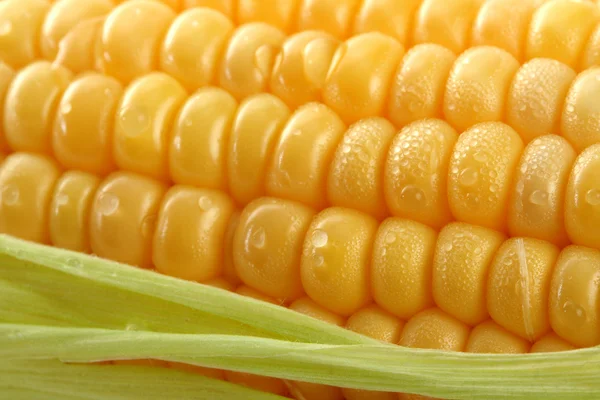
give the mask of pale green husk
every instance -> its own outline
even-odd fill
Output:
[[[287,379],[366,389],[417,393],[447,399],[600,399],[600,348],[558,353],[514,356],[504,355],[479,355],[410,349],[384,344],[282,308],[195,283],[187,282],[85,255],[33,244],[0,235],[0,394],[11,399],[249,399],[266,400],[280,398],[207,378],[162,368],[81,365],[65,364],[118,359],[152,358],[241,371]]]

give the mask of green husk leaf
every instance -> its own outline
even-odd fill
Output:
[[[288,379],[363,389],[407,392],[451,399],[595,399],[600,398],[600,348],[558,353],[519,355],[480,355],[411,349],[384,344],[282,308],[202,285],[175,279],[96,258],[0,236],[0,358],[6,362],[48,359],[84,362],[114,359],[154,358],[246,372]],[[157,379],[149,374],[148,381]]]

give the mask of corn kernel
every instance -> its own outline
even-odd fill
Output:
[[[460,136],[454,150],[449,167],[448,194],[450,209],[457,220],[502,231],[506,230],[506,216],[508,208],[508,199],[514,173],[523,148],[522,140],[514,130],[506,125],[498,122],[486,122],[474,126]]]
[[[357,34],[376,31],[383,33],[392,37],[399,41],[402,45],[407,46],[412,38],[410,29],[417,9],[420,4],[420,0],[407,0],[403,1],[389,0],[364,0],[361,5],[354,18],[354,22],[353,33]]]
[[[100,257],[144,268],[152,268],[152,242],[159,206],[166,189],[162,183],[131,173],[119,171],[108,176],[100,185],[94,198],[90,219],[90,240],[92,251]]]
[[[439,229],[452,220],[448,201],[447,188],[448,165],[451,154],[458,137],[456,131],[444,121],[432,119],[416,121],[405,127],[394,137],[387,157],[384,180],[385,198],[390,210],[393,215],[414,220]]]
[[[327,185],[327,192],[329,201],[333,206],[347,207],[361,211],[381,219],[388,215],[384,194],[384,170],[386,161],[387,151],[395,133],[393,125],[383,118],[368,118],[360,121],[351,126],[346,132],[341,142],[338,146],[332,163],[329,170]]]
[[[582,53],[581,60],[580,69],[583,70],[589,69],[589,68],[600,65],[600,22],[593,30]]]
[[[592,68],[581,73],[576,77],[571,86],[568,93],[564,104],[561,123],[561,131],[563,136],[572,144],[576,151],[581,152],[593,144],[600,143],[600,104],[597,100],[597,95],[600,90],[600,68]]]
[[[4,132],[7,141],[12,150],[43,153],[51,153],[51,140],[52,124],[61,95],[68,85],[71,79],[71,73],[63,67],[53,65],[47,62],[41,61],[30,64],[18,72],[7,91],[4,106]]]
[[[50,236],[48,220],[48,213],[54,187],[60,172],[54,161],[44,156],[25,153],[14,153],[6,158],[0,167],[0,232],[23,239],[45,244],[50,243]]]
[[[223,255],[222,248],[225,241],[225,233],[234,207],[229,197],[219,192],[177,185],[170,188],[163,200],[156,224],[152,246],[152,260],[157,270],[163,274],[200,282],[215,278],[222,273],[223,265]]]
[[[581,347],[588,347],[600,345],[600,313],[598,307],[600,296],[600,251],[577,246],[569,246],[562,251],[554,269],[550,291],[549,311],[551,327],[556,334],[573,345]]]
[[[176,16],[174,11],[163,3],[144,0],[130,0],[119,5],[109,14],[105,22],[101,35],[102,67],[104,72],[115,77],[124,83],[128,83],[138,77],[156,70],[158,63],[158,48],[168,28]]]
[[[89,240],[89,218],[94,196],[100,181],[98,177],[84,172],[70,171],[61,176],[56,183],[50,207],[49,222],[50,238],[53,246],[59,247],[86,253],[91,252]]]
[[[182,9],[189,9],[199,7],[204,7],[208,8],[213,9],[220,12],[226,16],[230,19],[234,17],[235,0],[182,0]]]
[[[210,9],[198,8],[181,13],[171,24],[161,45],[160,54],[160,69],[175,78],[187,89],[191,91],[216,82],[217,71],[228,40],[234,29],[232,22],[219,12]]]
[[[104,17],[97,17],[82,21],[77,24],[65,34],[59,43],[56,56],[54,60],[54,64],[61,65],[76,74],[85,73],[94,70],[102,71],[102,61],[101,34],[104,23]]]
[[[386,311],[375,305],[371,305],[361,309],[350,316],[346,323],[345,327],[350,330],[387,343],[396,343],[399,341],[404,324],[404,322]]]
[[[401,318],[407,319],[419,312],[433,305],[433,300],[431,287],[432,275],[432,264],[437,233],[432,229],[417,222],[396,218],[388,218],[379,226],[374,243],[371,270],[371,288],[375,302],[384,309]]]
[[[435,307],[421,312],[413,317],[406,323],[399,342],[401,346],[426,349],[435,349],[449,351],[464,351],[469,335],[470,330],[468,326],[450,316]]]
[[[341,208],[330,208],[315,216],[308,230],[304,244],[300,269],[303,287],[307,294],[317,303],[340,315],[348,316],[367,304],[371,301],[369,282],[369,272],[372,244],[377,228],[377,221],[369,216],[353,210]]]
[[[537,239],[523,238],[511,238],[502,244],[495,257],[490,267],[487,285],[487,308],[494,321],[508,330],[530,341],[537,340],[550,329],[547,305],[553,268],[559,253],[558,248],[551,244]]]
[[[326,196],[326,190],[328,170],[338,145],[346,128],[338,116],[327,107],[319,103],[310,103],[297,110],[292,116],[285,127],[273,152],[271,164],[267,174],[266,191],[269,196],[284,198],[304,203],[316,209],[322,209],[327,205]]]
[[[576,348],[558,336],[553,332],[546,335],[533,344],[530,351],[532,353],[547,352],[551,352],[566,351],[575,349]]]
[[[75,80],[69,85],[61,99],[55,119],[52,134],[52,147],[57,160],[67,168],[80,170],[101,175],[105,175],[116,168],[113,158],[112,138],[114,126],[114,118],[118,104],[123,92],[121,84],[116,79],[100,74],[88,73]]]
[[[203,284],[224,290],[232,292],[235,291],[236,285],[223,278],[216,278],[203,282]]]
[[[455,62],[446,85],[446,89],[444,97],[444,113],[448,122],[458,130],[463,131],[480,122],[495,121],[502,121],[505,113],[505,107],[508,90],[514,75],[519,67],[518,61],[509,53],[501,49],[489,46],[470,48],[460,55]]]
[[[235,235],[233,245],[233,258],[237,274],[245,284],[267,295],[288,300],[294,300],[304,294],[300,276],[300,257],[305,236],[314,215],[314,211],[300,204],[284,200],[268,198],[261,198],[252,202],[244,208]]]
[[[255,289],[245,285],[242,285],[237,288],[235,292],[240,295],[276,305],[280,305],[284,303],[270,296],[268,296]]]
[[[6,94],[15,75],[15,71],[6,64],[0,61],[0,152],[7,152],[9,149],[9,147],[5,136],[3,124],[4,125],[5,99]]]
[[[263,22],[275,27],[285,32],[289,32],[293,26],[297,8],[299,4],[300,0],[278,0],[272,3],[261,0],[238,0],[237,5],[237,23],[242,24],[252,22]]]
[[[235,117],[228,146],[227,158],[227,171],[229,188],[232,196],[238,204],[244,205],[264,195],[266,174],[270,159],[277,141],[291,113],[287,106],[279,98],[266,93],[262,93],[248,98],[240,104]]]
[[[575,152],[565,139],[554,135],[546,135],[538,138],[533,141],[525,148],[517,169],[509,205],[508,221],[510,234],[514,236],[520,236],[531,237],[545,240],[560,246],[564,246],[569,242],[564,225],[564,208],[565,194],[569,176],[576,156]]]
[[[504,354],[520,354],[529,352],[530,344],[526,340],[508,331],[499,325],[492,321],[487,321],[476,326],[472,331],[467,343],[465,351],[471,353]]]
[[[229,93],[219,88],[207,87],[199,90],[186,101],[177,114],[170,137],[168,160],[171,179],[176,183],[222,190],[227,189],[227,155],[231,128],[237,107],[237,102]]]
[[[377,32],[372,32],[356,36],[343,43],[338,49],[334,55],[332,63],[328,72],[323,92],[324,103],[330,107],[347,123],[352,123],[362,118],[376,116],[382,113],[394,72],[404,52],[402,46],[392,38]]]
[[[484,228],[462,223],[451,223],[442,229],[438,237],[433,264],[433,296],[438,307],[452,316],[472,326],[479,324],[488,318],[488,313],[486,305],[487,281],[489,267],[497,250],[505,239],[503,235],[495,231]]]
[[[387,112],[389,119],[397,126],[403,126],[415,121],[426,118],[443,118],[443,100],[447,79],[456,57],[451,51],[439,45],[429,43],[417,45],[410,49],[403,58],[396,72],[391,86]]]
[[[300,7],[296,16],[297,31],[314,30],[319,30],[327,32],[337,38],[344,39],[350,34],[352,22],[351,22],[359,5],[359,0],[300,0]]]

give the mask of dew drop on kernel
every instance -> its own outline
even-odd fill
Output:
[[[20,199],[20,192],[17,186],[8,184],[2,191],[2,203],[7,206],[13,206],[18,204]]]
[[[58,194],[55,198],[55,203],[57,207],[63,206],[68,204],[69,202],[69,197],[67,194],[61,193],[62,194]]]
[[[464,186],[472,186],[476,184],[478,180],[479,175],[477,170],[474,168],[468,167],[461,171],[459,178],[459,182]]]
[[[567,300],[563,305],[562,310],[571,321],[573,323],[578,326],[584,323],[587,318],[585,310],[582,307],[571,300]]]
[[[200,196],[198,203],[199,208],[203,211],[207,211],[211,209],[212,205],[212,202],[210,198],[206,196]]]
[[[80,268],[82,265],[81,261],[75,258],[68,258],[66,261],[68,265],[69,265],[76,268]]]
[[[400,195],[401,195],[402,200],[409,202],[413,205],[418,206],[422,205],[424,198],[425,200],[425,195],[422,189],[414,185],[406,185],[401,191]]]
[[[314,264],[316,267],[320,267],[324,265],[325,261],[324,257],[323,256],[319,254],[315,254],[313,257],[313,260]]]
[[[72,110],[72,104],[70,103],[67,103],[63,104],[60,110],[63,115],[68,115]]]
[[[104,193],[99,197],[98,202],[98,209],[101,214],[106,216],[114,214],[118,210],[120,202],[118,197],[112,194],[108,193]]]
[[[529,197],[529,201],[533,204],[538,205],[544,205],[548,203],[548,194],[546,191],[542,190],[534,190]]]
[[[263,227],[259,226],[251,233],[250,242],[252,246],[258,249],[261,249],[265,247],[266,241],[266,233]]]
[[[345,154],[350,153],[352,149],[350,145],[346,144],[345,143],[342,147],[342,152]]]
[[[11,34],[13,30],[13,26],[11,21],[9,20],[5,20],[0,22],[0,37],[2,37],[7,36]]]
[[[146,110],[143,108],[135,106],[125,108],[122,112],[119,119],[120,125],[126,136],[132,137],[136,137],[140,135],[150,127],[150,118]]]
[[[144,237],[148,237],[149,236],[153,233],[156,222],[156,215],[147,215],[143,220],[141,226],[141,232]]]
[[[396,242],[397,238],[397,235],[393,232],[391,232],[387,234],[385,238],[385,242],[388,244],[392,244],[392,243]]]
[[[591,205],[596,206],[600,205],[600,189],[592,189],[587,191],[586,196],[586,202]]]
[[[326,232],[322,230],[316,229],[312,234],[312,243],[315,248],[321,248],[326,246],[328,242],[328,236]]]

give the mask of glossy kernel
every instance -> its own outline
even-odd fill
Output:
[[[371,270],[371,289],[375,302],[384,309],[403,319],[407,319],[419,312],[433,305],[433,300],[431,284],[432,278],[432,264],[437,234],[433,229],[414,221],[397,218],[388,218],[380,225],[376,235],[373,250]]]
[[[387,113],[389,118],[396,126],[400,127],[424,118],[443,118],[443,100],[447,79],[456,57],[451,51],[439,45],[428,43],[414,46],[406,53],[398,67],[391,85]]]
[[[394,138],[387,154],[387,159],[385,167],[384,183],[386,203],[393,215],[414,220],[438,229],[449,223],[452,219],[448,202],[447,189],[448,167],[450,157],[458,135],[452,127],[442,120],[431,119],[416,121],[403,128]]]
[[[583,71],[592,67],[600,65],[600,22],[593,30],[582,53],[580,68]]]
[[[544,336],[540,339],[534,343],[530,350],[531,353],[548,352],[553,352],[573,350],[576,348],[566,341],[562,339],[557,335],[553,332]]]
[[[529,352],[530,344],[528,341],[508,331],[499,325],[492,321],[488,321],[478,325],[472,330],[467,343],[465,351],[471,353],[502,354],[520,354]]]
[[[233,258],[237,274],[245,284],[263,293],[273,297],[289,300],[294,300],[304,294],[300,274],[300,266],[303,243],[315,212],[306,206],[291,201],[269,198],[260,198],[247,205],[242,212],[233,243]]]
[[[57,65],[61,65],[76,74],[84,73],[95,70],[102,71],[102,56],[101,35],[105,19],[103,16],[82,20],[69,30],[59,42],[57,52],[53,62]]]
[[[600,299],[600,251],[577,246],[569,246],[562,251],[554,269],[550,291],[549,312],[551,326],[555,333],[563,339],[567,340],[570,344],[580,347],[588,347],[600,345],[600,312],[598,306]]]
[[[487,285],[487,308],[493,320],[508,330],[530,341],[537,340],[550,329],[548,314],[548,299],[553,269],[560,250],[552,244],[537,239],[523,238],[511,238],[502,244],[495,257],[490,267]]]
[[[420,3],[420,0],[406,0],[402,1],[392,0],[364,0],[354,17],[354,34],[376,31],[390,36],[399,41],[402,45],[407,46],[411,39],[411,31],[412,21]]]
[[[322,209],[327,206],[326,195],[326,190],[328,171],[338,145],[346,128],[338,116],[330,109],[320,103],[311,103],[297,110],[291,117],[285,127],[274,150],[270,167],[267,174],[266,189],[268,195],[302,202],[318,210]]]
[[[168,176],[168,150],[170,131],[176,112],[186,97],[186,93],[182,86],[170,76],[162,73],[151,73],[133,81],[126,89],[118,106],[115,119],[113,150],[116,164],[121,169],[143,174],[161,180],[166,180]]]
[[[15,75],[15,71],[6,64],[0,61],[0,151],[5,152],[9,151],[9,146],[6,139],[3,126],[5,107],[5,100],[6,94]]]
[[[518,61],[509,53],[501,49],[489,46],[482,46],[468,49],[457,58],[452,69],[446,85],[444,100],[444,114],[448,122],[458,130],[463,131],[480,122],[495,121],[502,121],[504,117],[506,100],[510,84],[519,66]]]
[[[234,29],[232,22],[219,12],[209,9],[197,8],[181,13],[171,24],[161,45],[160,56],[160,69],[175,78],[187,89],[191,91],[216,82],[217,72],[228,40]]]
[[[237,110],[231,130],[231,135],[228,146],[227,157],[227,173],[229,186],[232,196],[239,204],[244,205],[264,195],[267,170],[270,164],[273,151],[281,133],[291,114],[289,108],[277,97],[266,93],[262,93],[248,98],[242,102]]]
[[[122,83],[127,83],[138,77],[156,70],[159,62],[159,45],[175,17],[175,12],[169,7],[159,2],[144,0],[131,0],[123,3],[116,7],[108,16],[105,22],[101,36],[102,66],[104,72],[119,79]]]
[[[223,270],[223,253],[222,249],[225,242],[225,235],[234,207],[229,197],[222,193],[215,191],[177,185],[171,187],[163,199],[157,219],[152,246],[152,260],[158,272],[184,279],[203,282],[219,276]]]
[[[437,240],[433,265],[433,278],[432,282],[433,294],[436,304],[444,311],[456,318],[472,326],[485,321],[488,317],[486,302],[488,270],[496,252],[504,240],[504,235],[489,229],[462,223],[451,223],[442,229]]]
[[[470,330],[468,326],[448,315],[435,307],[421,312],[410,319],[405,325],[399,343],[402,346],[415,348],[430,349],[461,352],[465,349]]]
[[[531,60],[519,68],[511,84],[508,95],[506,109],[506,122],[517,131],[526,143],[542,135],[560,133],[560,123],[563,106],[567,93],[576,74],[570,67],[556,60],[539,58]]]
[[[31,64],[18,72],[7,91],[4,106],[4,132],[8,143],[12,150],[42,153],[51,153],[51,136],[53,119],[61,96],[69,84],[72,77],[70,72],[62,67],[53,65],[44,61],[39,61]]]
[[[50,238],[53,246],[86,253],[91,253],[89,239],[89,218],[93,199],[100,181],[98,177],[84,172],[70,171],[61,176],[56,183],[50,206],[49,221]]]
[[[46,244],[50,244],[50,236],[48,220],[48,213],[54,187],[60,173],[59,169],[55,162],[45,156],[26,153],[14,153],[6,158],[0,166],[0,232],[26,240]]]
[[[561,124],[561,133],[573,146],[577,152],[581,152],[590,146],[600,142],[600,102],[597,101],[600,90],[600,68],[593,68],[580,73],[574,80],[568,92],[563,108]]]
[[[576,159],[570,175],[565,198],[565,223],[568,235],[572,243],[600,249],[600,181],[597,176],[600,166],[600,143],[587,149]]]
[[[341,142],[338,146],[332,163],[330,167],[327,185],[328,199],[333,206],[347,207],[361,211],[380,219],[388,215],[384,195],[384,171],[388,148],[396,131],[391,123],[382,118],[368,118],[360,121],[351,126],[346,132]]]
[[[387,343],[396,343],[399,341],[404,324],[404,322],[376,305],[371,305],[361,309],[350,316],[346,323],[345,327],[350,330]]]
[[[238,104],[232,96],[223,89],[212,87],[207,87],[199,90],[190,97],[180,108],[173,124],[172,131],[169,136],[168,164],[171,178],[175,183],[222,190],[227,189],[227,163],[229,140],[232,125]]]
[[[556,0],[547,2],[539,7],[533,15],[526,40],[526,55],[527,59],[543,57],[557,60],[575,69],[579,68],[581,55],[587,40],[596,24],[600,19],[600,11],[597,5],[585,1],[569,0]]]
[[[403,48],[396,40],[377,32],[370,32],[353,37],[342,44],[335,53],[328,73],[323,91],[323,102],[330,107],[347,123],[352,123],[362,118],[377,116],[382,114],[394,72],[404,52]]]
[[[89,73],[78,78],[69,85],[61,99],[54,121],[52,136],[52,145],[53,151],[58,161],[67,168],[80,170],[95,174],[104,175],[115,169],[112,144],[115,123],[114,118],[118,104],[123,92],[122,85],[115,79],[101,74]]]
[[[98,256],[127,264],[144,268],[152,268],[152,241],[156,220],[163,195],[166,191],[166,187],[161,183],[136,174],[120,171],[109,175],[100,185],[94,198],[90,219],[90,241],[92,251]]]
[[[240,26],[234,31],[221,58],[221,63],[218,80],[220,87],[230,92],[236,99],[240,100],[248,96],[266,91],[276,57],[285,38],[284,33],[278,29],[264,23],[256,22]]]
[[[369,286],[372,244],[377,228],[377,221],[371,217],[353,210],[333,207],[322,212],[314,218],[307,233],[304,243],[300,270],[303,286],[307,294],[317,303],[340,315],[348,316],[371,301],[371,291]]]
[[[319,30],[324,31],[340,39],[345,39],[350,33],[352,20],[359,5],[359,0],[300,0],[300,6],[296,16],[297,31],[314,30]]]
[[[301,0],[278,0],[272,3],[266,2],[263,0],[237,0],[237,23],[242,24],[252,22],[263,22],[278,28],[285,32],[290,32],[294,25],[296,14],[296,10]]]
[[[516,236],[532,237],[548,241],[560,246],[566,245],[569,241],[565,228],[564,219],[565,215],[564,208],[565,196],[568,180],[576,155],[574,150],[565,139],[555,135],[546,135],[538,138],[533,141],[525,148],[517,169],[509,205],[508,221],[510,235]]]
[[[507,125],[497,122],[489,122],[476,125],[460,135],[451,158],[448,182],[448,196],[451,211],[457,220],[502,231],[506,230],[509,193],[516,168],[523,149],[522,141],[516,132]]]

